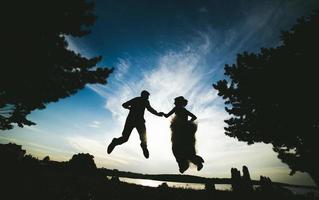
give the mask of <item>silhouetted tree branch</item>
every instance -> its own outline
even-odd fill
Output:
[[[245,52],[237,56],[237,60],[235,64],[225,66],[225,75],[230,79],[217,81],[213,86],[225,100],[226,110],[232,117],[225,122],[229,125],[225,128],[227,136],[234,137],[241,141],[246,141],[249,145],[258,142],[271,143],[279,158],[284,162],[288,164],[292,171],[292,175],[296,171],[308,172],[318,185],[319,183],[319,165],[314,160],[318,157],[319,149],[318,143],[319,123],[319,97],[317,93],[319,84],[318,79],[319,54],[317,50],[319,45],[319,13],[317,12],[307,18],[300,18],[290,31],[283,32],[281,36],[282,45],[275,48],[263,48],[259,54]]]
[[[14,123],[21,127],[35,124],[26,118],[29,113],[36,109],[44,109],[49,102],[56,102],[60,99],[74,94],[84,87],[88,83],[93,84],[95,83],[106,84],[106,79],[113,70],[103,67],[96,67],[96,64],[101,60],[101,56],[91,58],[87,58],[73,51],[68,49],[68,43],[65,36],[73,36],[80,37],[90,33],[89,27],[92,26],[96,18],[93,13],[94,4],[83,0],[52,1],[29,0],[31,1],[6,1],[3,6],[5,19],[2,25],[2,41],[3,56],[2,65],[0,69],[0,129],[12,129]]]

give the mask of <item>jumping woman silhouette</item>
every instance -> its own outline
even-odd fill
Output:
[[[193,122],[198,118],[184,107],[189,103],[183,96],[175,97],[175,103],[174,101],[175,106],[170,112],[164,115],[166,118],[175,113],[175,117],[172,119],[170,127],[172,133],[171,137],[172,145],[172,150],[179,167],[179,171],[182,173],[186,171],[189,167],[190,162],[196,165],[198,171],[202,169],[204,160],[201,156],[196,155],[195,142],[196,142],[195,135],[197,128],[197,124]],[[190,115],[191,119],[189,121],[188,118]]]

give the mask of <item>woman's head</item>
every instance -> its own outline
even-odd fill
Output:
[[[174,104],[177,106],[185,107],[186,106],[188,102],[183,96],[178,96],[180,97],[176,97],[175,100]]]

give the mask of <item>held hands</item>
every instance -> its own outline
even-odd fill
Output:
[[[162,117],[163,116],[167,118],[169,117],[169,115],[164,113],[165,112],[161,112],[157,113],[160,114],[158,115]]]

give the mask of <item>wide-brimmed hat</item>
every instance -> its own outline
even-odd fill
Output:
[[[180,97],[176,97],[175,100],[175,104],[177,105],[186,106],[188,102],[188,100],[187,100],[182,96],[178,96]]]

